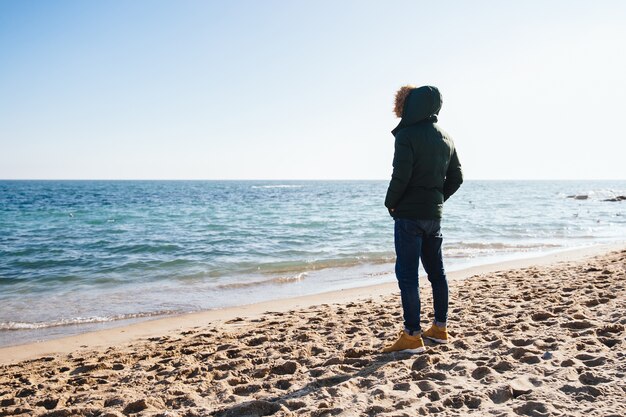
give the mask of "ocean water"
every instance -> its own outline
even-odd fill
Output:
[[[387,181],[0,181],[0,346],[50,338],[118,325],[147,318],[211,309],[339,289],[393,281],[393,222],[383,205]],[[467,181],[445,206],[443,226],[445,259],[448,269],[569,248],[626,241],[626,202],[603,201],[626,193],[626,181]]]

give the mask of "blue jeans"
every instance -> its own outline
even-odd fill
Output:
[[[412,335],[421,331],[420,320],[420,306],[418,271],[420,257],[432,287],[435,321],[444,323],[447,321],[448,307],[448,284],[443,265],[442,248],[443,237],[441,233],[440,220],[425,220],[395,219],[394,235],[396,255],[395,271],[401,293],[405,329]]]

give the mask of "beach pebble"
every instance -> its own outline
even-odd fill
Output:
[[[548,360],[552,359],[554,355],[549,351],[543,352],[542,359],[547,360]]]

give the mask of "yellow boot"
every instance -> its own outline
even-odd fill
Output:
[[[399,351],[415,353],[423,352],[425,349],[423,340],[420,335],[411,336],[403,330],[399,334],[399,338],[393,345],[385,347],[382,351],[384,353]]]
[[[448,342],[448,335],[446,327],[440,327],[433,323],[429,329],[422,333],[422,336],[431,340],[435,342],[444,344]]]

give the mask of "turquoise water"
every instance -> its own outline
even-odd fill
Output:
[[[393,223],[382,203],[388,181],[0,181],[0,346],[75,333],[149,317],[209,309],[377,283],[393,281]],[[467,181],[445,206],[444,230],[446,263],[452,269],[500,258],[533,254],[538,252],[626,240],[626,202],[608,202],[602,200],[626,193],[626,181]],[[567,199],[567,195],[588,195],[586,200]]]

